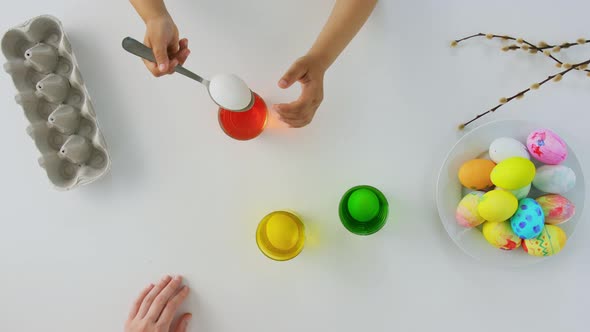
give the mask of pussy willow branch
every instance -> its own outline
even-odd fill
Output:
[[[536,90],[546,83],[552,80],[558,82],[567,74],[572,70],[585,67],[590,64],[590,60],[589,60],[573,65],[572,66],[560,72],[553,75],[549,76],[544,80],[534,84],[530,87],[526,89],[521,91],[514,95],[508,98],[501,98],[499,104],[485,112],[478,115],[472,119],[458,126],[461,131],[468,125],[472,123],[482,117],[486,115],[494,112],[507,103],[515,99],[523,98],[525,94],[532,90]]]
[[[501,49],[505,51],[512,50],[516,50],[520,49],[534,54],[541,53],[555,61],[559,67],[565,64],[551,53],[551,50],[556,53],[563,49],[569,48],[573,46],[590,43],[590,40],[588,40],[581,38],[575,43],[566,42],[559,45],[550,45],[544,42],[542,42],[537,45],[531,43],[526,40],[506,35],[486,34],[482,33],[478,33],[460,39],[454,40],[451,45],[453,47],[464,41],[474,38],[481,37],[485,37],[489,39],[495,39],[510,40],[520,44],[524,44],[523,47],[515,44],[507,46]],[[590,70],[584,69],[586,72],[590,72]],[[582,68],[578,68],[578,70],[582,70]]]
[[[573,46],[580,45],[587,43],[590,43],[590,40],[586,40],[581,38],[574,42],[567,42],[557,45],[559,44],[552,45],[541,42],[542,46],[537,46],[527,42],[527,44],[536,48],[541,51],[541,50],[552,49],[556,47],[559,47],[563,49],[569,48]],[[470,39],[478,37],[486,37],[490,36],[492,38],[500,38],[500,39],[517,41],[520,39],[505,35],[499,35],[491,34],[478,33],[454,41],[458,43]]]

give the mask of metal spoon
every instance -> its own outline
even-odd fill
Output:
[[[217,75],[210,81],[196,74],[180,65],[177,65],[174,71],[203,84],[207,88],[209,95],[214,102],[220,107],[231,111],[240,112],[246,111],[252,108],[255,100],[253,93],[241,79],[234,75]],[[122,42],[122,47],[128,52],[151,62],[157,63],[151,49],[140,42],[130,37],[125,37]],[[212,85],[214,92],[212,93]]]

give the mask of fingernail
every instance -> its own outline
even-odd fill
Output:
[[[181,281],[182,277],[177,275],[177,276],[174,277],[174,281]]]
[[[163,63],[159,65],[159,70],[162,72],[166,71],[166,66],[167,68],[166,64]]]
[[[164,281],[168,281],[170,278],[170,276],[168,275],[166,275],[160,280]]]
[[[286,80],[282,79],[279,82],[279,86],[282,87],[286,87],[288,83]]]
[[[280,109],[278,105],[273,105],[272,108],[275,112],[278,112]]]

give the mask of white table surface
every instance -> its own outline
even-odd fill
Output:
[[[180,76],[152,79],[139,60],[123,52],[119,44],[125,35],[143,38],[144,26],[127,1],[18,0],[0,10],[0,24],[3,31],[38,14],[49,13],[61,19],[72,42],[111,153],[113,170],[99,182],[68,192],[54,191],[36,161],[39,154],[25,131],[27,122],[13,97],[16,92],[7,74],[0,79],[0,150],[3,156],[0,177],[0,331],[121,331],[130,303],[143,286],[169,272],[183,274],[192,290],[184,308],[195,315],[188,331],[587,331],[590,301],[589,222],[581,222],[577,233],[558,257],[520,270],[487,266],[468,257],[450,240],[439,221],[434,202],[435,178],[446,153],[459,136],[455,125],[556,70],[552,63],[541,56],[499,52],[499,41],[475,40],[455,50],[447,47],[451,39],[481,31],[513,34],[534,40],[565,41],[588,35],[588,1],[473,1],[469,0],[381,1],[365,27],[329,71],[325,83],[325,100],[312,125],[300,130],[289,130],[273,122],[260,138],[247,142],[231,141],[218,127],[215,108],[203,88]],[[311,45],[329,13],[333,1],[169,0],[168,6],[193,52],[186,66],[206,76],[226,72],[238,73],[270,104],[295,98],[299,88],[282,91],[275,85],[285,69]],[[558,84],[551,84],[481,121],[510,118],[538,120],[568,132],[583,165],[590,163],[589,130],[590,79],[574,72]],[[286,208],[299,212],[306,222],[308,241],[302,255],[287,263],[272,262],[260,253],[253,239],[257,223],[268,212]],[[351,186],[368,183],[381,189],[390,201],[389,223],[373,237],[357,237],[343,229],[336,209],[341,195]],[[590,46],[570,50],[571,61],[590,58]]]

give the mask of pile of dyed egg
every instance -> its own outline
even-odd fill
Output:
[[[567,157],[568,152],[565,142],[555,133],[547,129],[540,129],[532,132],[528,137],[525,145],[513,138],[503,137],[493,141],[488,151],[489,159],[475,159],[468,161],[461,166],[458,175],[461,184],[471,191],[461,200],[456,211],[456,219],[459,225],[469,228],[480,226],[485,239],[494,247],[505,250],[512,250],[521,247],[531,256],[548,256],[558,253],[564,246],[567,240],[565,232],[557,225],[565,223],[574,216],[575,206],[564,195],[575,187],[576,176],[572,169],[561,164]],[[529,196],[532,186],[544,194],[535,199]]]

